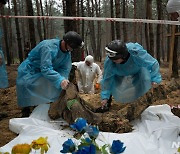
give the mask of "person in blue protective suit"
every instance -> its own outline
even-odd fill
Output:
[[[168,12],[171,16],[172,21],[173,20],[177,20],[180,21],[180,0],[169,0],[166,6],[166,8]]]
[[[84,43],[82,40],[81,36],[77,33],[73,31],[69,31],[63,36],[63,40],[55,39],[51,39],[40,42],[37,46],[32,49],[28,55],[27,59],[23,62],[21,64],[18,68],[18,74],[16,82],[17,98],[19,107],[23,107],[22,112],[23,116],[28,116],[30,110],[29,106],[34,106],[45,103],[53,102],[57,100],[59,96],[62,89],[66,89],[69,82],[68,78],[71,68],[72,64],[71,59],[71,53],[75,49],[82,48]]]
[[[2,49],[1,42],[0,44],[0,88],[7,88],[8,86],[8,78],[6,70],[5,62],[4,55]],[[0,0],[0,8],[4,6],[6,4],[7,0]],[[0,30],[0,41],[2,37],[1,29]]]
[[[117,102],[126,103],[132,102],[141,96],[142,96],[150,89],[152,85],[155,85],[161,82],[161,76],[159,70],[159,65],[158,61],[149,54],[147,52],[140,44],[136,43],[125,43],[120,40],[114,40],[108,44],[105,48],[107,52],[107,56],[104,64],[104,71],[103,78],[101,82],[101,97],[102,101],[101,102],[102,106],[99,108],[98,112],[104,112],[109,110],[110,104],[111,97],[112,95]]]

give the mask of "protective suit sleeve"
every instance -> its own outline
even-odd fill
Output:
[[[79,62],[74,62],[71,64],[77,67],[78,63]]]
[[[101,92],[101,100],[107,99],[108,100],[111,94],[109,90],[104,90],[102,91]]]
[[[104,65],[104,70],[103,79],[101,81],[101,97],[102,101],[104,99],[109,99],[109,98],[111,94],[111,88],[114,88],[112,87],[114,76],[112,63],[109,58],[106,58]]]
[[[97,80],[97,84],[98,82],[99,84],[102,79],[102,72],[99,66],[97,65],[96,66],[96,70],[98,79]]]
[[[162,79],[161,76],[161,75],[159,71],[159,65],[158,61],[149,54],[147,52],[140,44],[136,43],[128,43],[127,45],[129,53],[130,53],[132,57],[133,55],[133,59],[136,64],[141,67],[144,67],[148,69],[151,75],[151,81],[153,82],[160,83]]]
[[[58,73],[63,77],[65,77],[65,79],[68,79],[70,72],[72,67],[71,58],[69,55],[68,57],[65,57],[67,58],[62,61],[64,61],[60,68],[57,69]]]
[[[59,73],[53,69],[52,63],[52,59],[51,50],[52,50],[50,46],[45,46],[47,47],[42,47],[40,55],[41,56],[41,60],[40,67],[42,75],[53,83],[56,88],[58,89],[62,88],[60,86],[60,83],[66,78]]]

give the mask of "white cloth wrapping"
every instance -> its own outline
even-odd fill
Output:
[[[172,145],[178,145],[180,142],[180,138],[179,134],[180,130],[180,118],[172,114],[169,105],[159,105],[157,106],[152,106],[148,108],[143,112],[141,116],[141,120],[137,120],[133,122],[135,130],[133,132],[120,134],[115,133],[101,132],[96,140],[99,145],[112,144],[112,140],[121,140],[126,147],[124,154],[175,154],[177,151],[177,147]],[[51,121],[48,115],[49,104],[42,104],[35,108],[35,109],[29,118],[15,118],[10,120],[9,125],[10,130],[20,135],[4,146],[0,148],[0,152],[10,152],[13,146],[17,144],[27,143],[31,144],[32,140],[38,139],[40,137],[48,137],[48,141],[50,145],[50,147],[47,154],[59,154],[62,149],[62,145],[68,138],[72,138],[74,132],[68,129],[63,129],[62,125],[66,124],[65,120],[60,119],[55,121]]]

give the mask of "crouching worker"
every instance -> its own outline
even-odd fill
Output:
[[[93,94],[95,93],[94,84],[95,86],[95,79],[97,75],[96,89],[97,88],[99,88],[99,86],[102,76],[102,72],[99,66],[95,63],[94,62],[94,58],[90,55],[88,55],[85,59],[85,61],[78,62],[74,62],[73,65],[77,66],[78,74],[77,80],[78,89],[80,93]]]
[[[101,97],[102,101],[101,102],[102,106],[98,112],[104,112],[109,110],[110,103],[109,98],[111,101],[111,94],[117,102],[126,103],[132,102],[139,98],[139,97],[144,95],[151,87],[153,85],[159,84],[161,81],[161,76],[159,70],[159,65],[158,61],[151,56],[140,44],[136,43],[125,43],[120,40],[114,40],[108,44],[105,48],[107,55],[104,65],[104,71],[103,78],[101,84]]]
[[[75,49],[81,48],[84,44],[80,35],[73,31],[69,31],[63,36],[63,40],[55,39],[51,39],[40,42],[37,46],[32,49],[28,55],[27,59],[23,62],[21,64],[18,68],[18,74],[16,82],[17,88],[17,95],[18,103],[19,107],[22,107],[22,116],[29,116],[30,112],[29,106],[35,106],[40,104],[53,102],[57,100],[59,96],[62,89],[66,89],[69,82],[68,78],[71,68],[72,64],[71,59],[71,53]]]

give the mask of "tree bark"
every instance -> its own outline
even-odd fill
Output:
[[[34,20],[32,19],[28,19],[29,32],[31,48],[34,48],[36,45],[36,39],[35,35]],[[32,1],[33,0],[28,0],[26,1],[27,15],[30,16],[34,16],[33,12]]]
[[[39,19],[37,19],[37,29],[39,36],[40,41],[44,40],[43,39],[42,34],[41,24],[41,20]],[[36,1],[37,15],[40,16],[40,5],[38,0],[36,0]]]
[[[161,42],[160,38],[161,34],[161,30],[162,26],[159,24],[157,24],[157,27],[156,34],[157,32],[156,37],[156,56],[159,63],[160,65],[160,60],[161,46]],[[162,0],[156,0],[157,6],[157,7],[158,20],[161,20],[162,16],[162,8],[161,3],[162,5]]]
[[[127,33],[126,24],[127,23],[123,22],[123,31],[124,41],[126,42],[128,40]],[[122,17],[125,18],[126,18],[126,0],[123,0],[123,10]]]
[[[46,39],[47,38],[46,33],[45,19],[42,19],[43,23],[43,27],[44,35],[44,39]],[[42,0],[40,0],[40,5],[41,11],[41,15],[44,16],[44,13],[42,4]]]
[[[119,0],[115,0],[115,4],[116,14],[116,18],[120,18],[120,1]],[[121,39],[121,35],[119,34],[121,34],[120,31],[120,22],[116,22],[116,37],[117,39]]]
[[[23,62],[23,56],[22,45],[20,33],[19,22],[17,18],[15,18],[16,29],[17,37],[18,47],[19,53],[18,51],[19,55],[20,63]],[[13,0],[14,7],[14,11],[15,15],[18,15],[17,8],[17,4],[16,0]]]
[[[111,39],[114,40],[115,38],[114,24],[113,20],[112,22],[111,20]],[[110,6],[111,14],[111,18],[114,18],[114,9],[113,0],[110,0]]]
[[[176,37],[175,38],[174,46],[173,57],[172,69],[172,73],[171,77],[178,78],[179,78],[178,67],[178,39],[180,38]],[[176,26],[175,32],[179,31],[178,30],[178,26]]]
[[[9,49],[8,37],[8,33],[7,22],[5,18],[2,18],[3,29],[4,33],[5,42],[6,50],[7,60],[7,64],[9,67],[11,63],[11,59]],[[4,14],[4,9],[2,6],[1,10],[1,14]]]
[[[146,39],[147,48],[148,52],[153,56],[154,56],[154,38],[153,29],[153,25],[151,24],[146,24],[145,31],[146,37],[147,41]],[[147,0],[146,3],[146,19],[152,19],[152,0]],[[149,41],[148,39],[149,37]]]
[[[137,23],[134,23],[133,34],[134,32],[134,41],[137,42],[137,31],[136,33],[137,27]],[[137,3],[136,5],[137,1],[135,0],[134,1],[134,19],[138,18],[137,17],[137,11],[136,13],[137,9]]]
[[[65,4],[63,12],[64,11],[65,11],[64,14],[66,16],[76,16],[76,0],[64,0],[64,6]],[[64,20],[65,30],[65,32],[72,31],[77,31],[77,25],[76,20]]]

